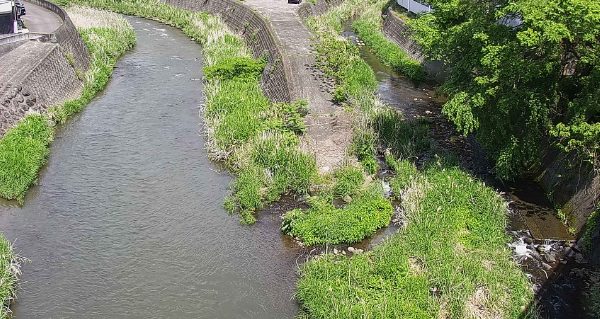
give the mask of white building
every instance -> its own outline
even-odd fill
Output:
[[[415,14],[426,13],[428,13],[432,11],[432,9],[430,5],[423,1],[407,0],[397,0],[398,5],[406,9],[406,10]]]

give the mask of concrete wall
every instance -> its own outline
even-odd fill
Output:
[[[62,103],[67,100],[78,96],[83,86],[82,80],[78,78],[77,73],[83,74],[89,68],[90,58],[89,53],[68,15],[59,7],[44,0],[31,0],[30,2],[54,12],[60,17],[63,23],[55,32],[30,39],[30,38],[0,44],[0,52],[2,56],[0,60],[0,137],[28,113],[33,111],[43,113],[51,106]]]
[[[291,85],[292,75],[291,68],[286,58],[281,52],[281,46],[274,34],[269,23],[258,14],[237,0],[161,0],[164,2],[180,8],[195,11],[204,11],[215,15],[219,15],[229,27],[235,32],[242,35],[244,39],[253,52],[256,57],[265,57],[267,60],[267,65],[262,77],[262,88],[264,92],[272,101],[281,102],[290,102],[294,97],[294,89]]]
[[[320,15],[326,12],[331,8],[339,5],[345,1],[343,0],[320,0],[314,5],[305,0],[301,5],[298,10],[299,15],[304,19],[309,18],[307,17],[313,16]]]
[[[544,162],[544,168],[539,174],[537,178],[539,183],[549,196],[552,201],[568,216],[570,221],[577,230],[581,232],[591,213],[599,207],[600,201],[600,173],[594,170],[593,166],[579,158],[574,154],[567,154],[556,151],[548,153]]]
[[[442,62],[438,61],[427,60],[421,48],[411,37],[411,31],[404,21],[393,13],[392,9],[389,7],[384,16],[383,27],[383,31],[388,38],[396,43],[408,53],[410,57],[422,63],[425,71],[428,77],[440,83],[444,81],[446,75],[444,71],[444,67]]]

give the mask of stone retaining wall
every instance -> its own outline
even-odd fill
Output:
[[[320,0],[315,3],[317,4],[312,4],[306,1],[300,6],[298,10],[298,14],[304,19],[305,19],[311,16],[315,16],[323,14],[327,12],[331,8],[339,5],[345,1],[343,0]]]
[[[75,66],[81,70],[87,70],[90,62],[90,56],[88,50],[76,29],[76,28],[67,14],[63,9],[49,1],[43,0],[28,0],[26,1],[44,8],[57,14],[63,22],[61,26],[57,30],[52,33],[51,41],[58,43],[65,54],[72,56],[75,62]]]
[[[411,38],[411,31],[407,24],[400,18],[393,13],[393,9],[389,7],[383,17],[383,31],[386,36],[400,46],[412,58],[422,63],[424,69],[429,78],[441,83],[445,80],[445,76],[444,67],[442,61],[436,61],[428,60],[423,52],[421,47]]]
[[[554,204],[558,206],[568,217],[571,224],[578,232],[583,229],[589,217],[600,205],[600,174],[596,172],[591,164],[583,161],[574,154],[567,154],[555,151],[548,154],[544,164],[544,168],[538,176],[537,180]]]
[[[293,74],[285,56],[281,53],[281,47],[269,23],[264,20],[261,16],[237,0],[161,0],[164,2],[179,8],[195,11],[202,11],[220,16],[229,27],[233,31],[241,35],[252,50],[255,57],[264,57],[268,62],[262,77],[262,88],[264,92],[272,101],[279,102],[288,102],[295,98],[294,89],[291,84]]]
[[[43,0],[31,0],[29,2],[45,8],[57,14],[63,22],[59,28],[51,34],[39,36],[35,39],[25,38],[12,42],[6,41],[0,48],[2,56],[0,60],[0,137],[28,113],[33,111],[43,113],[51,106],[59,104],[78,95],[83,87],[83,81],[78,77],[78,73],[82,74],[89,68],[90,60],[89,52],[72,22],[64,10],[50,2]]]

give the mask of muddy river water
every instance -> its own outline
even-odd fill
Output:
[[[81,113],[58,130],[48,163],[40,176],[39,185],[30,189],[23,207],[4,202],[0,204],[0,229],[14,245],[15,252],[31,260],[23,265],[17,300],[12,308],[16,318],[292,318],[297,311],[294,294],[297,248],[278,231],[280,221],[277,216],[263,216],[253,227],[241,226],[238,217],[228,215],[221,206],[232,178],[208,160],[204,147],[200,109],[202,102],[201,48],[175,29],[142,19],[130,19],[138,37],[137,47],[120,61],[106,90]]]

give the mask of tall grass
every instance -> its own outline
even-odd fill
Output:
[[[161,2],[152,0],[115,1],[105,0],[76,0],[68,2],[82,4],[160,21],[178,28],[203,47],[206,103],[204,113],[207,130],[207,149],[211,158],[225,163],[238,177],[232,184],[233,194],[224,203],[228,211],[240,213],[245,224],[255,222],[255,212],[286,193],[306,194],[312,180],[316,174],[316,164],[313,157],[300,151],[298,135],[304,131],[303,117],[306,113],[306,104],[302,101],[289,104],[271,103],[261,90],[260,79],[264,66],[264,61],[254,58],[241,38],[230,31],[220,18],[208,14],[183,10]]]
[[[65,122],[68,117],[82,110],[106,85],[109,79],[117,59],[135,44],[135,36],[132,27],[122,18],[98,11],[90,12],[85,12],[77,8],[73,13],[75,23],[82,23],[87,20],[84,24],[78,26],[83,39],[88,48],[91,55],[91,67],[85,74],[84,85],[81,96],[77,99],[68,101],[63,104],[50,108],[48,114],[32,114],[28,115],[5,134],[0,141],[0,197],[8,199],[16,199],[21,204],[29,187],[36,182],[39,171],[46,162],[53,135],[53,124]]]
[[[337,208],[324,196],[316,196],[310,199],[310,208],[305,210],[296,209],[285,214],[282,225],[282,231],[301,240],[305,245],[351,243],[355,243],[373,234],[376,230],[389,224],[393,212],[393,208],[390,203],[383,195],[381,188],[373,185],[368,189],[361,192],[346,206],[342,208]]]
[[[9,307],[14,297],[17,278],[20,273],[19,264],[14,256],[11,244],[0,234],[0,319],[10,318],[11,312]]]
[[[413,162],[418,155],[430,150],[429,125],[425,122],[408,122],[397,112],[385,108],[375,95],[373,82],[358,80],[373,72],[369,67],[362,75],[344,71],[345,65],[359,65],[358,50],[339,36],[344,22],[351,17],[358,17],[352,27],[383,62],[418,80],[421,71],[402,55],[397,56],[387,42],[381,40],[380,13],[385,1],[368,1],[349,0],[319,17],[310,18],[307,23],[316,36],[316,46],[322,69],[336,80],[340,99],[361,111],[354,138],[353,151],[366,169],[375,156],[378,148],[386,148],[386,163],[396,172],[390,182],[395,198],[402,202],[406,228],[369,253],[350,257],[322,255],[303,265],[296,295],[303,306],[303,317],[310,318],[519,318],[522,308],[531,301],[532,293],[527,279],[512,259],[506,244],[508,240],[505,230],[507,219],[506,205],[494,191],[458,168],[447,164],[436,163],[420,173]],[[291,211],[284,219],[283,229],[308,243],[343,242],[354,235],[353,215],[331,206],[329,202],[317,201],[307,211]]]
[[[511,253],[506,244],[508,239],[504,230],[507,222],[506,205],[495,192],[457,168],[435,165],[425,171],[407,185],[403,197],[403,207],[408,219],[408,227],[368,253],[349,258],[330,255],[325,255],[309,261],[302,267],[297,296],[310,318],[519,318],[522,310],[533,297],[526,277],[511,259]]]
[[[366,1],[359,1],[365,7],[352,25],[352,28],[369,49],[380,59],[382,63],[393,68],[397,72],[406,76],[416,82],[421,82],[424,78],[424,69],[420,62],[411,58],[404,50],[395,43],[389,40],[382,31],[383,23],[382,12],[387,6],[390,1],[386,0],[377,0],[372,2]],[[357,0],[348,0],[345,5],[356,6]]]

